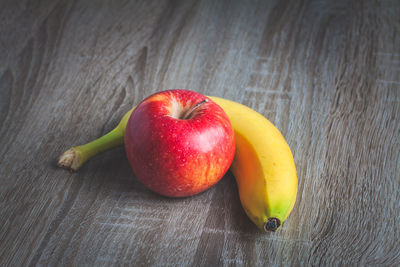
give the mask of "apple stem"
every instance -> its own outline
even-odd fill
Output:
[[[205,99],[199,102],[186,111],[183,115],[182,118],[184,120],[190,119],[192,116],[194,111],[198,109],[199,107],[205,103],[207,103],[209,101],[206,97]]]

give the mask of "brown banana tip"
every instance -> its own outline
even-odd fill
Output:
[[[265,231],[274,232],[278,229],[281,224],[281,221],[279,219],[272,217],[274,218],[270,218],[264,223],[264,227]]]

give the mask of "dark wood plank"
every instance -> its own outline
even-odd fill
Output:
[[[400,266],[400,214],[400,20],[400,5],[398,1],[207,1],[25,1],[2,1],[0,5],[0,266],[49,265],[100,265],[157,266],[198,265],[203,266],[326,265]],[[167,199],[150,192],[137,180],[129,165],[122,147],[94,158],[77,173],[70,173],[54,166],[58,155],[72,145],[88,142],[112,129],[127,110],[152,93],[169,88],[187,88],[209,95],[221,96],[246,104],[266,116],[282,131],[293,151],[299,178],[298,198],[294,211],[278,232],[269,234],[259,232],[241,208],[234,177],[229,173],[213,188],[197,196],[183,199]]]

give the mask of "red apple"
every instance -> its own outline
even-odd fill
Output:
[[[206,96],[189,90],[168,90],[151,95],[140,103],[133,112],[127,124],[125,136],[125,146],[127,155],[134,172],[139,180],[152,191],[165,196],[174,197],[182,197],[194,195],[208,189],[219,181],[228,170],[234,157],[235,146],[234,135],[231,123],[222,108]]]

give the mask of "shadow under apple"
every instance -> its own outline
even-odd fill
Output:
[[[198,220],[197,216],[207,216],[203,227],[205,231],[211,231],[216,230],[220,231],[252,234],[259,233],[259,231],[246,215],[241,205],[238,193],[238,189],[234,177],[230,171],[214,186],[207,190],[194,196],[181,198],[171,198],[162,196],[151,191],[144,186],[137,178],[133,172],[127,158],[123,146],[108,152],[97,156],[86,163],[79,172],[83,172],[93,174],[85,179],[87,183],[91,183],[94,187],[101,186],[100,194],[106,195],[97,197],[107,200],[115,201],[118,210],[131,209],[138,209],[139,214],[130,213],[131,215],[138,216],[143,212],[139,209],[144,209],[153,214],[157,214],[159,219],[169,220],[168,212],[176,212],[188,210],[190,214],[189,209],[197,211],[197,215],[186,215],[194,220]],[[183,211],[182,216],[186,216]],[[153,212],[149,211],[154,208]],[[148,216],[147,212],[144,216]]]

